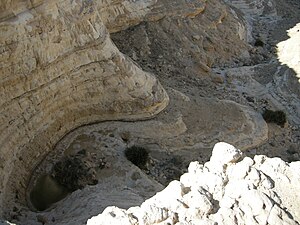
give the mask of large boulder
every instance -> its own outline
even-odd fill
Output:
[[[298,191],[300,187],[299,183],[300,175],[300,162],[286,163],[278,158],[268,158],[265,156],[256,156],[252,159],[248,157],[244,157],[241,151],[226,143],[217,143],[214,147],[210,161],[202,165],[198,162],[192,162],[188,168],[188,172],[182,175],[179,181],[172,181],[165,189],[143,203],[139,206],[130,208],[125,210],[114,207],[108,207],[100,214],[88,220],[86,225],[128,224],[132,225],[137,224],[174,224],[178,225],[197,224],[224,224],[228,225],[245,224],[268,224],[272,225],[281,224],[297,225],[300,220],[299,208],[300,198]]]

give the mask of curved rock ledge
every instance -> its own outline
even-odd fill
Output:
[[[1,92],[0,101],[1,109],[0,124],[0,181],[0,216],[5,209],[9,211],[13,202],[25,203],[25,193],[31,173],[37,165],[62,137],[71,130],[79,126],[93,122],[109,120],[135,120],[151,117],[166,107],[169,97],[154,76],[141,70],[138,66],[120,52],[110,39],[108,31],[102,21],[101,14],[97,9],[99,5],[86,3],[89,1],[56,1],[29,1],[1,2],[0,45],[0,88]],[[7,14],[3,13],[7,8],[11,9]]]
[[[0,91],[0,114],[0,169],[0,216],[12,210],[14,203],[25,205],[25,194],[31,173],[41,161],[64,135],[76,127],[94,122],[110,120],[133,120],[149,118],[163,110],[169,102],[168,96],[158,81],[150,74],[143,71],[127,57],[120,52],[110,39],[109,33],[116,32],[138,24],[144,21],[157,21],[165,17],[177,19],[193,18],[205,11],[207,8],[214,9],[214,3],[203,0],[177,1],[138,0],[140,1],[122,0],[115,1],[107,0],[96,1],[78,0],[71,1],[61,0],[20,0],[0,2]],[[225,5],[218,3],[218,8],[213,15],[207,15],[208,29],[216,29],[229,14],[231,19],[232,14]],[[244,26],[235,17],[233,27],[239,29]],[[243,31],[236,36],[242,40],[244,35]]]
[[[248,157],[243,157],[241,151],[226,143],[220,142],[215,145],[209,162],[202,165],[198,162],[192,162],[189,167],[188,172],[182,175],[179,181],[172,181],[165,189],[143,203],[139,206],[130,208],[126,210],[112,206],[105,209],[103,213],[88,220],[86,225],[96,225],[123,224],[121,225],[164,224],[188,225],[195,224],[224,224],[229,225],[234,224],[267,224],[271,225],[286,224],[299,224],[300,218],[299,210],[300,198],[298,191],[300,187],[299,181],[300,177],[300,162],[287,163],[278,158],[268,158],[265,156],[256,156],[252,159]]]
[[[119,47],[131,34],[134,25],[142,24],[139,28],[145,37],[134,46],[135,38],[126,41],[122,50],[127,54],[131,48],[135,48],[130,56],[135,60],[145,53],[149,59],[142,64],[145,69],[153,67],[152,62],[157,61],[154,72],[166,79],[160,82],[168,84],[178,73],[203,76],[210,73],[213,65],[226,67],[231,60],[240,65],[252,64],[245,41],[250,39],[251,28],[245,26],[249,18],[225,5],[223,1],[189,0],[101,0],[97,1],[83,0],[2,0],[0,4],[0,210],[0,217],[26,224],[83,224],[90,216],[100,213],[108,204],[126,208],[139,204],[162,188],[158,182],[149,189],[152,181],[146,174],[139,175],[145,180],[147,196],[137,195],[136,189],[129,189],[122,193],[124,181],[130,176],[134,180],[139,169],[134,167],[129,172],[124,169],[124,158],[118,166],[124,170],[122,179],[115,179],[119,184],[119,189],[108,185],[100,191],[105,194],[96,196],[96,187],[89,187],[83,192],[76,192],[65,202],[71,215],[55,207],[52,213],[61,213],[56,221],[54,217],[42,217],[48,213],[30,211],[26,204],[26,195],[30,178],[44,159],[54,154],[60,140],[77,127],[96,122],[119,120],[132,121],[150,118],[162,111],[169,104],[169,97],[155,77],[144,71],[126,56],[122,54],[110,39],[109,33],[113,33]],[[113,207],[108,208],[101,214],[89,220],[87,224],[216,224],[299,224],[299,162],[286,163],[279,159],[271,159],[264,156],[256,156],[254,160],[243,156],[240,151],[221,142],[215,147],[211,161],[203,165],[196,162],[190,165],[189,172],[140,206],[124,210]],[[177,80],[179,89],[173,89],[169,93],[172,100],[167,109],[153,120],[137,122],[145,124],[137,129],[135,124],[120,128],[136,135],[134,141],[140,141],[158,148],[162,146],[171,152],[185,150],[196,155],[204,149],[210,149],[215,142],[224,139],[238,146],[243,150],[257,146],[268,139],[268,127],[259,113],[236,102],[202,98],[204,91],[197,91],[205,86],[195,77],[187,76],[190,82],[184,82],[178,75]],[[266,8],[271,7],[270,17],[274,14],[272,1],[258,0],[254,5],[248,0],[230,2],[246,14],[262,15]],[[222,89],[214,88],[216,93],[225,93],[230,76],[230,72],[210,75],[213,83],[224,84]],[[288,64],[290,54],[282,54],[294,44],[290,41],[288,47],[277,45],[283,57],[281,61],[297,70],[296,63]],[[150,50],[162,47],[169,51],[169,46],[173,46],[174,58],[169,59],[173,64],[161,59],[170,54],[163,51],[152,54]],[[82,218],[82,209],[87,209],[86,200],[92,203],[94,212]],[[291,74],[287,73],[276,80],[275,84],[283,84]],[[253,80],[243,65],[246,74],[237,73],[241,79]],[[102,201],[111,198],[101,210],[94,201]],[[121,147],[114,154],[121,152],[127,145],[120,135]],[[289,85],[281,89],[285,97],[291,93]],[[198,88],[188,96],[179,91]],[[248,88],[249,92],[259,94],[260,89]],[[108,122],[98,126],[111,128],[112,123]],[[133,185],[143,189],[140,183],[134,181]],[[22,222],[20,216],[34,222]],[[148,39],[155,32],[152,45]],[[143,25],[143,21],[149,22],[147,30]],[[155,41],[163,36],[165,40],[159,43]],[[297,103],[295,95],[291,95],[290,99]],[[113,122],[118,129],[122,122]],[[122,176],[119,169],[114,169],[118,176]],[[145,46],[144,51],[137,51],[141,46]],[[295,116],[290,121],[299,121]],[[296,32],[297,26],[289,32]],[[92,193],[87,199],[85,193]]]

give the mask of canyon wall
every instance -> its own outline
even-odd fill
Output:
[[[2,1],[0,7],[1,11],[0,36],[1,55],[0,84],[1,95],[0,138],[0,180],[0,206],[13,199],[24,203],[26,187],[31,172],[40,161],[67,132],[81,125],[104,120],[134,120],[150,117],[162,110],[168,103],[168,96],[154,76],[143,71],[128,58],[120,52],[110,40],[108,31],[102,21],[100,13],[93,4],[86,1],[19,1],[6,3]]]
[[[226,40],[230,42],[232,34],[236,39],[235,45],[242,46],[247,32],[232,10],[217,1],[182,1],[160,0],[119,1],[103,0],[98,1],[80,0],[69,1],[63,0],[48,1],[38,0],[17,0],[13,1],[0,1],[0,103],[1,107],[0,122],[0,215],[10,210],[15,203],[26,205],[25,197],[30,175],[35,168],[65,134],[79,126],[95,122],[111,120],[138,120],[152,117],[167,106],[169,99],[167,94],[154,76],[142,70],[138,65],[125,55],[121,53],[111,40],[109,33],[120,31],[138,24],[144,21],[158,21],[164,18],[170,18],[181,28],[181,21],[187,18],[191,19],[198,17],[196,22],[203,20],[208,31],[214,34],[213,41],[221,39],[222,30],[217,30],[217,26],[225,21],[230,21],[230,29],[238,31],[226,34]],[[240,50],[223,48],[224,54],[228,59],[232,55],[239,55]],[[203,38],[196,35],[189,38],[200,41],[204,43]],[[216,13],[201,17],[205,11]],[[201,71],[210,69],[199,61],[203,67]],[[211,45],[207,44],[207,49],[212,49]],[[218,49],[213,54],[218,55]]]

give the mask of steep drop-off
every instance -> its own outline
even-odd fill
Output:
[[[259,225],[264,224],[273,225],[282,224],[297,225],[300,218],[299,209],[299,201],[300,197],[298,193],[300,174],[299,172],[300,162],[286,163],[278,158],[269,158],[260,155],[256,156],[252,159],[242,155],[241,151],[226,143],[220,142],[215,145],[209,162],[203,165],[198,162],[193,162],[189,165],[188,172],[184,174],[180,177],[180,181],[173,181],[163,190],[141,204],[141,206],[132,207],[126,210],[115,207],[109,207],[104,210],[103,213],[88,220],[87,225],[111,225],[119,223],[125,225],[150,224],[202,225],[219,224],[248,224]]]
[[[14,4],[1,1],[1,9],[9,8],[11,13],[1,15],[2,21],[0,25],[1,34],[0,38],[1,52],[1,81],[0,85],[1,93],[1,115],[0,120],[1,128],[0,197],[1,212],[10,201],[19,201],[25,205],[25,192],[29,181],[30,175],[36,166],[65,134],[76,127],[93,122],[108,120],[132,120],[150,117],[162,110],[168,104],[168,96],[159,83],[152,75],[144,72],[118,50],[109,38],[109,34],[103,23],[96,4],[90,4],[86,1],[45,1],[39,5],[28,5],[20,1]]]
[[[280,157],[288,162],[300,160],[299,143],[300,100],[298,77],[298,48],[292,47],[299,38],[297,25],[290,32],[291,40],[280,43],[286,37],[286,30],[299,22],[298,3],[293,0],[242,0],[238,1],[200,0],[179,1],[163,0],[103,0],[99,1],[81,0],[17,0],[0,2],[0,216],[17,224],[86,224],[88,219],[102,212],[107,206],[112,205],[127,209],[142,203],[184,172],[189,162],[196,160],[203,164],[209,159],[213,145],[221,140],[230,142],[253,157],[257,153]],[[227,224],[262,223],[276,224],[287,221],[293,224],[299,219],[292,196],[294,192],[284,194],[281,182],[282,174],[293,182],[287,183],[284,177],[282,184],[296,189],[298,164],[269,159],[263,156],[224,166],[220,171],[215,159],[202,167],[210,172],[202,179],[193,175],[192,180],[205,180],[209,183],[201,183],[204,192],[191,191],[185,174],[180,182],[172,182],[171,186],[176,188],[185,186],[183,195],[179,196],[181,209],[163,209],[151,206],[161,201],[157,198],[152,198],[148,215],[138,208],[127,211],[114,208],[105,210],[104,214],[90,221],[100,222],[104,215],[104,222],[130,220],[135,223],[143,221],[184,224],[202,216],[209,217],[208,224],[213,221]],[[80,161],[78,165],[90,164],[92,180],[80,186],[81,190],[73,191],[66,198],[42,212],[37,211],[30,197],[42,177],[54,176],[52,167],[67,156]],[[149,150],[150,160],[143,170],[135,166],[124,156],[124,149],[134,145],[143,146]],[[261,115],[265,109],[284,110],[288,121],[281,126],[266,123]],[[227,183],[232,181],[246,191],[235,197]],[[255,204],[244,196],[250,193],[262,204]],[[204,212],[198,210],[194,198],[200,199]],[[219,181],[211,190],[209,181],[215,177]],[[213,157],[226,157],[226,152],[222,151]],[[73,171],[80,176],[87,171]],[[225,199],[227,193],[235,202]],[[163,218],[159,218],[153,210],[161,214]],[[282,170],[271,170],[278,165]],[[113,213],[118,216],[110,218]]]

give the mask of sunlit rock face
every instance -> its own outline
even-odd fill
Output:
[[[203,48],[193,58],[201,64],[197,70],[210,72],[211,54],[225,59],[239,55],[247,49],[243,42],[246,38],[246,31],[244,25],[230,9],[222,3],[217,1],[194,0],[186,1],[157,0],[119,1],[103,0],[98,1],[84,0],[16,0],[12,1],[6,0],[0,2],[0,103],[1,107],[0,120],[0,215],[10,212],[16,202],[24,206],[26,191],[31,173],[41,161],[64,135],[76,127],[94,122],[109,120],[137,120],[151,117],[163,110],[169,102],[168,96],[156,78],[143,70],[120,52],[111,40],[109,34],[123,30],[146,21],[159,21],[163,18],[172,18],[175,25],[182,28],[184,18],[195,19],[194,30],[200,30],[199,35],[187,35],[189,40],[181,40],[194,48],[194,41],[203,47],[204,54],[200,54]],[[233,42],[237,48],[213,47],[211,43],[218,43],[224,39],[224,43]],[[196,26],[201,19],[201,26]],[[218,26],[223,23],[227,26]],[[230,27],[228,32],[225,28]]]
[[[126,224],[130,225],[141,224],[174,224],[178,225],[197,224],[209,225],[212,224],[226,224],[230,225],[243,224],[289,224],[294,225],[298,224],[299,218],[299,196],[296,190],[299,189],[299,175],[300,162],[286,163],[279,158],[270,158],[260,155],[253,158],[244,157],[241,151],[233,146],[223,142],[219,142],[214,147],[210,161],[203,165],[198,162],[193,162],[189,164],[188,172],[182,175],[179,181],[173,181],[163,190],[141,204],[140,206],[132,207],[127,210],[121,209],[114,206],[108,207],[100,214],[88,220],[86,225],[91,225]]]
[[[296,74],[297,77],[300,84],[300,44],[299,46],[300,40],[300,23],[298,23],[292,28],[287,31],[287,33],[289,37],[288,39],[277,44],[277,53],[279,61],[283,64],[287,65],[288,67],[293,69]]]
[[[3,212],[3,205],[10,205],[11,201],[25,202],[25,192],[30,174],[40,161],[67,132],[79,126],[93,122],[108,120],[134,120],[150,117],[161,111],[168,103],[168,96],[154,76],[143,71],[117,49],[110,39],[109,33],[102,21],[102,12],[97,9],[106,2],[100,1],[1,1],[0,6],[0,87],[1,91],[0,142],[0,208]],[[104,20],[108,21],[104,14]]]

